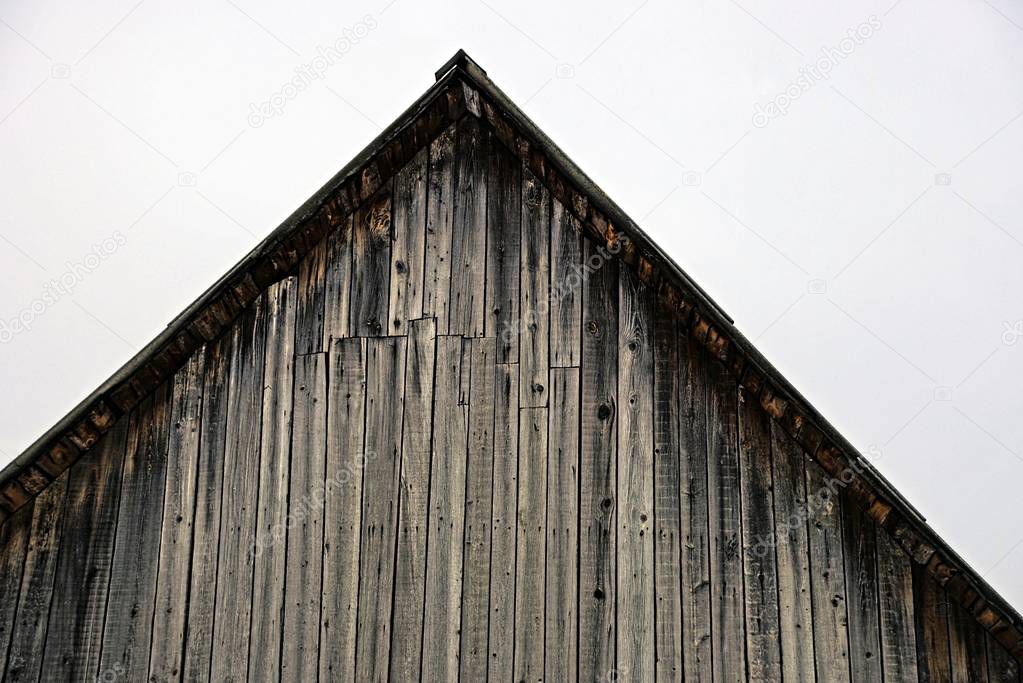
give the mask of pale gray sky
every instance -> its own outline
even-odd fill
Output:
[[[739,327],[840,430],[875,463],[967,560],[1017,607],[1023,606],[1023,528],[1017,523],[1023,464],[1023,268],[1023,2],[1006,0],[895,0],[841,3],[795,2],[419,2],[411,0],[288,4],[238,0],[156,0],[82,3],[17,0],[0,6],[0,350],[0,464],[6,464],[106,378],[373,138],[433,82],[433,71],[462,46],[516,102],[735,318]],[[299,72],[317,75],[300,93],[282,90]],[[330,61],[316,60],[331,45],[341,49]]]

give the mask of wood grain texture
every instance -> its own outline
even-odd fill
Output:
[[[12,634],[14,628],[24,568],[26,564],[26,554],[30,542],[32,527],[34,501],[22,506],[0,529],[0,585],[0,652],[6,665],[9,656]]]
[[[424,148],[397,175],[394,182],[394,240],[392,244],[389,289],[389,335],[409,335],[409,322],[422,316],[426,241],[428,150]]]
[[[489,150],[489,136],[475,117],[466,117],[457,123],[457,179],[451,245],[450,303],[448,333],[472,337],[483,336],[484,332],[487,196],[487,174]]]
[[[393,233],[391,187],[386,186],[355,212],[353,222],[351,298],[350,306],[351,318],[349,328],[352,336],[379,336],[387,334],[389,279],[391,267],[391,248]]]
[[[516,579],[515,588],[515,651],[514,678],[519,681],[544,681],[544,646],[547,514],[546,497],[547,490],[548,438],[548,415],[547,408],[520,408],[519,435],[519,454]]]
[[[651,381],[653,374],[652,295],[633,272],[622,269],[619,280],[618,361],[618,398],[619,402],[617,476],[618,526],[616,552],[618,562],[616,600],[617,624],[617,668],[641,680],[653,680],[655,669],[654,498],[653,387]]]
[[[582,241],[581,228],[577,220],[561,202],[554,200],[552,204],[551,217],[550,260],[550,362],[552,367],[576,367],[580,365],[581,353],[582,278],[585,265],[582,258]]]
[[[324,237],[299,264],[297,285],[298,289],[297,298],[295,350],[298,355],[324,351],[325,327],[324,323],[326,291],[325,283],[327,268],[329,239]]]
[[[453,124],[430,143],[427,196],[427,219],[425,277],[423,300],[423,315],[437,320],[437,334],[447,334],[450,308],[453,221],[457,180],[456,151],[456,130]]]
[[[950,601],[949,606],[949,634],[951,669],[951,682],[956,683],[976,683],[988,681],[985,633],[973,618],[967,613],[963,607]]]
[[[497,338],[497,363],[516,363],[519,358],[519,315],[520,268],[521,166],[519,161],[498,144],[492,144],[488,169],[486,307],[485,334]]]
[[[349,336],[351,311],[352,255],[352,246],[354,227],[353,215],[348,215],[341,224],[326,237],[326,265],[324,277],[323,349],[329,349],[331,341]],[[280,286],[275,284],[270,290]]]
[[[941,681],[952,681],[949,634],[949,605],[947,596],[944,591],[929,574],[926,567],[914,564],[912,568],[913,575],[915,631],[918,656],[918,672],[921,683],[937,683]]]
[[[878,590],[880,613],[880,631],[884,681],[915,681],[919,679],[917,664],[917,652],[914,625],[914,614],[912,560],[892,538],[883,529],[876,529],[877,540]]]
[[[995,639],[991,634],[987,634],[988,660],[988,669],[990,680],[994,683],[1020,683],[1020,665]]]
[[[522,168],[522,183],[520,294],[521,321],[519,325],[520,363],[520,406],[525,407],[543,407],[548,405],[548,383],[550,320],[549,290],[550,286],[549,254],[550,244],[550,218],[551,204],[549,192],[527,168]]]
[[[845,563],[847,614],[852,681],[860,683],[879,683],[882,679],[881,648],[880,644],[876,536],[873,523],[862,510],[854,505],[845,497],[842,502],[843,524],[843,540]]]

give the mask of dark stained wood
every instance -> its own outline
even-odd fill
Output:
[[[746,676],[745,649],[743,563],[739,469],[737,447],[737,394],[735,384],[720,363],[710,362],[708,367],[709,379],[708,505],[711,548],[710,560],[712,641],[712,661],[715,681],[745,680]]]
[[[518,363],[519,355],[520,227],[521,205],[521,164],[499,144],[492,143],[488,167],[486,307],[485,333],[497,338],[497,363]]]
[[[233,328],[232,357],[230,365],[223,483],[222,487],[220,545],[217,569],[217,590],[215,610],[211,679],[221,681],[232,678],[248,668],[253,572],[260,462],[266,332],[266,301],[260,297]],[[322,337],[318,332],[313,339],[317,345]]]
[[[232,350],[232,337],[224,337],[210,347],[204,370],[203,391],[203,409],[200,430],[195,514],[194,519],[188,614],[183,670],[185,680],[206,679],[210,672],[215,609],[217,567],[223,475],[223,455],[227,432],[227,411],[229,387],[228,369]]]
[[[431,439],[433,431],[433,395],[436,354],[436,323],[431,317],[410,322],[405,385],[405,409],[402,442],[401,482],[398,541],[396,560],[394,609],[391,651],[391,676],[397,679],[417,680],[420,675],[426,564],[431,458]]]
[[[816,463],[804,459],[806,479],[807,502],[809,513],[809,540],[815,652],[817,676],[819,681],[848,681],[850,676],[846,602],[842,524],[842,511],[839,488],[830,484],[827,475]]]
[[[655,562],[654,577],[656,581],[656,679],[663,681],[675,681],[681,678],[683,671],[681,553],[680,480],[680,406],[679,401],[680,379],[678,333],[675,317],[657,305],[653,322],[653,395]]]
[[[778,599],[777,566],[774,543],[775,525],[773,510],[772,451],[771,426],[769,416],[748,398],[741,386],[738,395],[740,485],[741,497],[746,636],[746,653],[749,681],[776,681],[782,678],[780,642],[780,621]]]
[[[25,506],[26,512],[16,512],[16,518],[7,523],[0,532],[0,548],[4,548],[4,558],[0,574],[0,593],[3,609],[11,609],[16,605],[17,611],[10,639],[10,646],[6,658],[7,665],[3,681],[37,681],[45,653],[46,627],[53,593],[61,530],[64,518],[69,471],[65,471],[29,505]],[[16,599],[7,582],[17,576],[18,570],[7,565],[17,557],[18,539],[11,539],[10,535],[19,529],[19,514],[25,515],[31,510],[31,523],[23,569],[21,573],[20,596]],[[6,636],[6,614],[2,624],[5,628],[1,637]]]
[[[364,480],[360,545],[359,597],[356,648],[356,681],[382,681],[388,679],[390,636],[390,621],[393,597],[394,559],[396,545],[401,447],[401,417],[403,413],[406,342],[404,338],[393,337],[367,340],[366,432]]]
[[[475,338],[470,343],[471,365],[469,382],[468,433],[464,511],[464,553],[462,563],[463,579],[461,613],[461,649],[459,659],[461,680],[485,680],[487,675],[491,544],[491,526],[494,461],[495,387],[497,346],[495,338]]]
[[[918,681],[917,652],[914,625],[914,614],[912,560],[884,530],[876,529],[877,538],[878,588],[880,611],[880,630],[884,681]]]
[[[549,288],[550,284],[549,256],[550,234],[550,196],[546,188],[527,168],[522,168],[522,181],[520,295],[521,320],[519,324],[520,364],[520,407],[542,407],[548,404],[548,383],[550,320]]]
[[[7,662],[12,634],[14,628],[23,572],[26,562],[26,554],[30,541],[33,518],[33,501],[19,508],[12,517],[0,526],[0,583],[0,655],[3,662]]]
[[[320,680],[355,681],[355,643],[358,594],[359,548],[361,525],[361,499],[365,461],[364,446],[366,359],[366,342],[362,339],[338,339],[333,341],[328,353],[326,480],[324,512],[323,566],[319,668]]]
[[[434,432],[431,465],[425,597],[425,618],[423,627],[422,674],[424,680],[453,680],[458,678],[460,641],[459,634],[461,609],[464,514],[466,490],[467,408],[461,401],[463,387],[468,388],[469,342],[455,336],[438,337],[434,397]]]
[[[618,562],[616,600],[617,622],[617,669],[641,680],[653,680],[655,668],[654,508],[653,367],[652,295],[633,272],[621,270],[619,281],[618,356],[618,396],[619,404],[617,473],[618,527],[616,553]]]
[[[1020,665],[998,642],[991,634],[986,634],[987,645],[988,671],[992,683],[1020,683]]]
[[[193,516],[195,511],[200,429],[203,403],[203,379],[206,354],[205,347],[190,358],[187,364],[174,375],[168,440],[167,469],[163,501],[164,506],[150,655],[149,678],[153,681],[178,681],[181,670],[188,601],[183,599],[189,592],[192,550]]]
[[[988,681],[985,633],[977,622],[960,605],[949,602],[949,618],[951,677],[952,683],[978,683]]]
[[[249,680],[272,680],[279,674],[286,557],[286,532],[294,371],[294,348],[297,288],[294,278],[287,278],[272,286],[267,292],[267,332],[263,381],[262,426],[260,444],[260,470],[256,536],[254,550],[253,582],[248,675]]]
[[[496,368],[495,387],[494,461],[492,505],[490,580],[489,600],[490,604],[489,633],[489,675],[491,679],[507,677],[507,672],[513,671],[514,625],[514,608],[517,534],[515,526],[517,503],[517,489],[519,397],[518,384],[518,365],[500,364]]]
[[[424,271],[425,267],[428,151],[425,147],[397,175],[394,182],[394,239],[391,250],[388,317],[388,335],[409,334],[409,322],[422,316],[423,306]]]
[[[285,587],[283,648],[281,662],[281,678],[287,680],[309,680],[317,675],[321,593],[324,499],[326,463],[326,359],[324,354],[296,355],[295,365],[294,405],[289,502],[288,550]]]
[[[682,603],[682,638],[685,681],[712,681],[712,670],[710,555],[711,551],[709,524],[707,465],[709,446],[708,418],[709,394],[707,362],[698,344],[685,330],[681,330],[679,341],[680,484],[682,553],[680,567]]]
[[[560,201],[553,201],[551,217],[550,258],[550,362],[552,367],[568,367],[579,366],[581,357],[581,339],[580,335],[582,308],[582,288],[583,268],[581,227],[569,210]]]
[[[472,337],[484,335],[484,323],[486,248],[487,194],[486,172],[488,167],[489,137],[476,118],[466,117],[457,124],[458,167],[451,244],[450,302],[448,332]]]
[[[297,354],[305,354],[323,351],[324,345],[325,327],[324,323],[326,290],[325,285],[328,256],[328,239],[324,238],[314,247],[300,263],[298,271],[297,317],[295,347]]]
[[[164,385],[155,395],[144,400],[129,425],[128,445],[124,459],[115,548],[112,562],[99,673],[111,671],[130,679],[145,678],[149,669],[149,657],[161,532],[169,423],[169,386]]]
[[[40,675],[42,681],[87,680],[97,675],[98,669],[119,499],[121,471],[126,447],[128,420],[121,419],[88,456],[77,461],[70,471],[66,507],[61,533],[62,538],[47,629],[45,653]]]
[[[355,213],[353,227],[352,256],[351,310],[350,333],[354,336],[379,336],[387,334],[389,279],[391,267],[391,246],[393,233],[391,192],[389,185]]]
[[[326,239],[326,265],[324,279],[323,349],[329,349],[331,340],[343,338],[349,336],[351,297],[352,265],[353,217],[349,214],[338,227],[329,233]]]
[[[449,321],[453,223],[457,179],[455,126],[451,125],[430,144],[427,197],[427,220],[425,274],[423,301],[423,315],[437,319],[437,334],[447,334]]]
[[[947,595],[929,574],[926,567],[914,564],[912,568],[913,578],[915,628],[918,670],[921,683],[937,683],[952,680],[949,635],[949,607]]]
[[[547,492],[548,438],[548,412],[546,408],[524,408],[520,410],[519,435],[519,456],[516,579],[515,590],[515,652],[514,675],[516,681],[539,681],[544,679],[544,642],[546,569],[545,554],[547,515],[546,496]]]
[[[799,446],[776,423],[771,422],[772,442],[775,532],[773,538],[778,570],[779,617],[783,681],[815,681],[812,604],[809,556],[808,515],[806,503],[806,484],[804,472],[804,455]]]
[[[849,656],[852,663],[851,674],[853,682],[866,683],[880,682],[882,678],[882,668],[879,626],[876,538],[874,525],[862,510],[844,498],[842,502],[843,522],[843,543],[845,562],[846,594],[849,642]]]

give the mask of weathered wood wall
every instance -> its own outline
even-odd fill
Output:
[[[9,681],[108,680],[497,680],[1020,681],[1017,664],[815,464],[658,301],[634,273],[583,234],[572,215],[476,118],[465,117],[438,137],[303,259],[295,274],[266,290],[226,334],[205,346],[68,471],[0,528],[0,662]]]

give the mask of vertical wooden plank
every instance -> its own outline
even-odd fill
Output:
[[[815,681],[812,608],[805,479],[803,451],[776,422],[771,421],[775,522],[774,549],[778,566],[778,592],[783,681]]]
[[[348,215],[339,226],[326,236],[326,264],[324,278],[324,307],[322,348],[329,349],[331,340],[348,337],[351,312],[352,251],[354,215]]]
[[[462,549],[465,508],[467,425],[466,406],[460,403],[462,385],[467,386],[469,378],[463,375],[463,353],[468,353],[468,344],[459,337],[438,337],[434,401],[434,434],[431,466],[425,598],[425,617],[423,631],[423,680],[452,680],[458,677],[459,636],[462,580]]]
[[[684,678],[688,681],[708,682],[712,680],[711,608],[709,510],[707,470],[709,443],[708,412],[709,408],[708,363],[707,355],[685,329],[681,329],[678,339],[679,352],[680,474],[681,527],[682,549],[680,570],[682,590],[682,633]]]
[[[499,144],[492,144],[489,157],[487,211],[487,266],[486,289],[486,335],[497,337],[497,363],[518,363],[520,326],[519,301],[521,187],[521,163]]]
[[[973,617],[960,605],[954,601],[949,600],[949,615],[951,666],[951,682],[956,683],[980,683],[988,681],[985,633]]]
[[[295,348],[298,355],[324,351],[324,322],[326,293],[325,284],[327,264],[328,239],[324,238],[305,255],[299,264],[298,275],[297,315]]]
[[[391,652],[391,677],[397,680],[419,680],[420,674],[427,545],[433,402],[434,371],[436,356],[436,323],[431,317],[410,322],[405,381],[405,408],[402,438],[402,454],[398,544],[396,557],[394,610]]]
[[[33,524],[35,501],[30,501],[17,510],[11,517],[0,526],[0,650],[1,662],[7,662],[22,584],[23,570],[26,564],[26,556],[30,541]]]
[[[912,568],[914,593],[914,618],[918,657],[917,661],[920,683],[937,683],[952,680],[950,656],[948,602],[946,593],[929,574],[925,566],[913,564]]]
[[[842,503],[845,558],[846,594],[849,642],[849,656],[851,664],[851,679],[857,683],[877,683],[881,681],[881,669],[879,623],[879,608],[877,594],[877,566],[876,537],[873,523],[860,508],[852,504],[845,498]]]
[[[426,241],[427,177],[428,150],[424,148],[397,174],[394,183],[394,240],[392,244],[389,289],[389,315],[390,335],[408,334],[410,321],[422,316]]]
[[[714,681],[744,680],[746,676],[745,656],[744,599],[740,487],[737,445],[737,400],[736,383],[718,361],[711,361],[707,363],[710,384],[708,422],[709,433],[708,476],[709,530],[712,543],[710,561],[712,630],[712,654]]]
[[[517,681],[544,681],[545,566],[548,421],[547,408],[525,408],[520,410],[517,534],[517,551],[515,597],[515,655],[514,676]]]
[[[220,544],[218,565],[211,680],[223,681],[235,677],[248,668],[254,552],[260,469],[260,426],[264,389],[266,326],[266,301],[260,296],[233,327],[232,357],[229,373],[226,444],[224,455],[224,480],[222,490]],[[317,345],[323,336],[318,333],[313,338]],[[322,294],[319,300],[322,309]]]
[[[335,339],[331,345],[328,358],[326,481],[324,518],[323,567],[319,667],[321,681],[355,681],[355,650],[361,506],[364,465],[365,386],[366,379],[365,339]]]
[[[351,312],[350,333],[354,336],[380,336],[387,333],[387,323],[392,234],[392,204],[391,189],[388,184],[355,212],[353,227],[352,258]]]
[[[514,607],[517,535],[515,529],[517,503],[518,429],[518,365],[499,364],[496,371],[495,393],[494,458],[491,553],[489,602],[490,606],[489,635],[489,679],[504,680],[514,667]]]
[[[170,408],[170,423],[159,563],[157,578],[149,672],[150,681],[177,681],[180,676],[188,603],[182,596],[188,596],[197,476],[200,428],[203,400],[203,380],[206,352],[204,347],[191,356],[184,367],[175,373],[173,383],[173,399]]]
[[[827,474],[814,462],[804,458],[810,533],[809,539],[815,658],[818,679],[822,681],[849,681],[850,671],[846,605],[846,588],[842,531],[842,508],[837,484],[830,484]]]
[[[7,582],[14,579],[20,568],[8,566],[18,551],[18,539],[9,537],[18,529],[18,517],[8,521],[0,532],[0,546],[3,550],[3,562],[0,568],[0,602],[4,609],[12,609],[17,604],[17,614],[11,634],[11,644],[6,659],[7,665],[3,681],[38,681],[40,669],[44,656],[47,620],[55,587],[54,582],[64,516],[69,472],[65,471],[37,496],[28,507],[32,509],[31,527],[28,535],[27,550],[21,575],[20,594],[16,598]],[[5,618],[0,624],[2,639],[7,632]]]
[[[618,507],[617,557],[618,563],[616,599],[617,623],[617,669],[639,680],[652,680],[655,674],[654,575],[654,485],[653,392],[652,295],[631,270],[622,269],[619,276],[618,375],[618,395],[620,407],[618,427],[617,489]]]
[[[617,316],[618,262],[608,261],[601,268],[587,272],[584,280],[581,397],[581,446],[580,482],[579,675],[582,680],[592,681],[605,678],[615,668],[615,560],[616,430],[618,406],[617,397]],[[587,259],[599,252],[588,240],[584,245]]]
[[[390,638],[399,490],[401,436],[401,419],[403,412],[406,338],[390,337],[367,340],[366,466],[364,471],[360,550],[359,602],[356,647],[356,681],[382,681],[388,679]]]
[[[553,200],[551,218],[550,269],[550,362],[553,367],[571,367],[580,365],[581,353],[581,340],[580,333],[582,310],[582,276],[583,272],[581,228],[573,215],[558,200]]]
[[[293,374],[297,290],[294,278],[287,278],[271,286],[266,292],[267,310],[267,334],[264,370],[260,449],[260,469],[256,540],[253,548],[254,566],[248,673],[249,680],[273,680],[279,675],[286,555],[286,531],[292,422]]]
[[[520,407],[543,407],[548,405],[548,382],[550,323],[549,289],[550,285],[550,198],[548,190],[527,168],[523,167],[521,235],[520,302],[522,320],[520,326]]]
[[[293,426],[288,516],[292,522],[288,534],[287,564],[285,578],[284,627],[281,678],[287,680],[308,680],[317,677],[321,595],[324,498],[326,455],[326,359],[324,354],[296,355],[295,372]]]
[[[774,543],[775,525],[773,509],[771,431],[771,421],[766,412],[747,398],[743,388],[738,388],[740,486],[741,498],[743,562],[745,593],[746,639],[746,653],[750,681],[776,681],[782,679],[777,574]]]
[[[489,610],[489,590],[491,547],[491,522],[494,462],[495,383],[497,346],[495,338],[478,338],[471,341],[471,371],[469,389],[468,439],[464,511],[465,517],[461,625],[460,680],[485,680],[487,673]]]
[[[210,347],[204,372],[203,409],[201,421],[191,567],[190,589],[188,595],[188,610],[187,641],[185,645],[183,675],[185,680],[207,680],[210,672],[214,621],[223,473],[223,456],[227,435],[228,371],[233,339],[226,335]]]
[[[991,683],[1020,683],[1020,665],[989,632],[986,636],[988,652],[988,669]]]
[[[40,677],[42,681],[86,680],[97,676],[120,492],[120,480],[126,444],[129,419],[121,418],[88,456],[80,459],[72,466],[68,483],[67,505],[61,532],[61,544],[48,623],[44,658]],[[10,519],[5,528],[16,520]]]
[[[489,137],[477,118],[468,115],[457,123],[457,180],[451,249],[451,288],[448,333],[472,337],[484,336],[487,196],[486,172],[488,167]]]
[[[129,439],[124,461],[114,555],[112,562],[99,672],[113,672],[130,680],[147,677],[149,668],[149,658],[161,533],[169,425],[169,410],[170,386],[166,382],[150,397],[144,400],[129,426]]]
[[[918,681],[917,654],[914,626],[913,578],[910,558],[884,530],[876,528],[880,615],[880,628],[884,681]]]
[[[455,196],[457,180],[455,123],[451,125],[431,143],[429,151],[425,277],[423,305],[423,315],[437,319],[437,335],[447,334],[450,306],[452,243]]]
[[[548,451],[547,524],[547,558],[545,652],[545,680],[570,682],[577,680],[578,596],[577,576],[578,572],[579,420],[579,390],[580,372],[578,368],[557,368],[551,370],[551,401]]]

